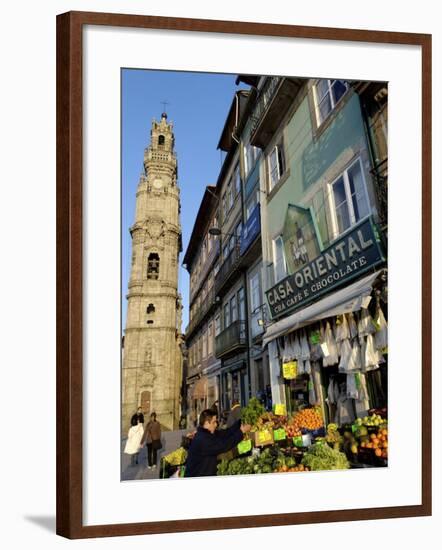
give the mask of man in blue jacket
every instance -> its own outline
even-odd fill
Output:
[[[240,419],[227,429],[217,430],[218,421],[217,416],[212,409],[205,409],[200,416],[197,431],[189,447],[186,464],[185,477],[214,476],[217,471],[217,456],[232,449],[243,439],[243,434],[251,430],[251,425],[241,425]]]

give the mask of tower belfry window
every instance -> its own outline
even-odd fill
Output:
[[[165,136],[163,135],[159,135],[158,140],[158,145],[162,148],[164,147],[165,143]]]
[[[159,275],[159,260],[160,262],[159,255],[156,253],[152,253],[148,255],[147,277],[149,279],[158,279]]]

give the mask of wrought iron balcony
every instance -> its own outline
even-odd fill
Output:
[[[196,311],[191,320],[186,330],[186,338],[189,338],[199,327],[211,311],[216,305],[215,289],[212,287],[207,293],[202,303],[200,308]]]
[[[255,146],[264,149],[272,138],[289,108],[292,104],[302,84],[301,79],[282,77],[268,77],[263,87],[259,93],[256,106],[252,116],[252,126],[250,139],[250,143]]]
[[[215,293],[218,295],[223,293],[224,289],[226,289],[229,282],[235,278],[239,271],[241,257],[240,254],[240,247],[238,243],[231,251],[228,256],[221,265],[219,270],[215,277]]]
[[[223,357],[233,351],[236,351],[245,347],[247,343],[246,326],[246,321],[237,321],[232,323],[217,336],[215,340],[215,354],[217,358]]]
[[[209,272],[213,267],[214,262],[219,255],[220,251],[220,244],[219,240],[214,239],[212,243],[212,248],[205,261],[201,269],[197,279],[191,290],[190,295],[190,302],[193,302],[194,298],[198,293]]]

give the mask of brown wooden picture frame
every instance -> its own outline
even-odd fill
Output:
[[[57,16],[57,411],[57,533],[68,538],[82,538],[253,527],[419,516],[431,515],[431,276],[431,35],[409,33],[267,24],[257,23],[82,12],[70,12]],[[84,25],[90,25],[282,37],[421,46],[422,55],[422,194],[424,198],[422,210],[422,483],[422,501],[421,505],[261,515],[86,526],[82,523],[83,501],[83,459],[82,437],[83,409],[82,385],[83,351],[83,259],[82,240],[83,230],[82,197],[83,134],[82,121],[83,109],[82,32]]]

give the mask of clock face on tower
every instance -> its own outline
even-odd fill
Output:
[[[161,189],[163,185],[163,183],[161,179],[155,179],[153,182],[153,186],[157,189]]]

